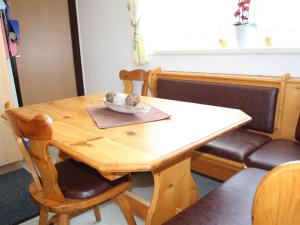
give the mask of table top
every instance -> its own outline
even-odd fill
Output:
[[[175,160],[194,149],[201,146],[215,138],[227,132],[242,126],[251,120],[251,117],[239,110],[177,101],[148,97],[141,97],[141,101],[149,104],[171,115],[171,118],[165,120],[105,129],[98,129],[88,112],[86,111],[86,107],[93,106],[104,106],[103,99],[104,94],[94,94],[92,95],[76,97],[22,107],[17,110],[27,116],[33,117],[38,114],[47,114],[53,119],[54,125],[54,134],[51,144],[57,147],[66,154],[91,166],[104,173],[149,171],[162,165],[171,160]]]

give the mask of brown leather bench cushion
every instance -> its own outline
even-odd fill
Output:
[[[268,170],[270,170],[280,165],[281,164],[286,162],[300,160],[300,144],[297,143],[289,140],[279,139],[270,142],[259,149],[249,156],[246,160],[246,165],[249,167],[254,167],[263,169]]]
[[[260,147],[272,140],[271,138],[265,135],[252,132],[242,128],[225,135],[210,142],[206,145],[200,148],[199,151],[207,153],[224,158],[240,162],[244,162],[248,156]]]
[[[253,121],[245,127],[259,131],[272,133],[274,129],[274,121],[276,109],[277,94],[278,90],[276,88],[249,86],[241,85],[227,84],[193,81],[180,80],[162,79],[160,77],[157,81],[157,97],[175,100],[191,102],[226,107],[240,109],[252,117]]]
[[[82,163],[69,159],[56,164],[55,164],[58,174],[58,183],[61,190],[63,194],[66,198],[79,199],[87,198],[92,197],[105,191],[125,181],[128,181],[129,177],[125,176],[119,179],[114,181],[110,181],[101,176],[98,171]]]
[[[210,193],[193,205],[180,213],[166,223],[164,225],[235,225],[252,225],[251,218],[252,203],[254,195],[259,183],[268,171],[254,168],[248,168],[241,171],[228,180],[214,191]]]

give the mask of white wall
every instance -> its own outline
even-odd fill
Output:
[[[158,55],[150,57],[149,67],[151,68],[155,66],[162,66],[162,70],[176,70],[209,72],[232,73],[242,74],[265,75],[280,75],[289,72],[291,75],[300,77],[300,54],[200,54],[196,55]]]
[[[118,74],[121,69],[133,69],[132,56],[130,42],[130,25],[125,0],[77,0],[78,20],[80,32],[80,36],[83,68],[85,80],[86,93],[97,92],[101,92],[110,90],[115,91],[120,91],[124,85],[120,82]]]
[[[126,4],[126,0],[77,0],[78,14],[78,19],[80,30],[81,46],[86,89],[87,93],[106,91],[110,90],[114,91],[118,91],[122,90],[122,84],[118,77],[118,72],[122,69],[131,69],[135,68],[132,62],[131,40],[129,19]],[[149,63],[140,69],[150,69],[159,65],[164,70],[194,71],[205,72],[213,72],[264,75],[279,75],[288,72],[293,76],[300,77],[300,54],[197,54],[184,55],[151,55]]]

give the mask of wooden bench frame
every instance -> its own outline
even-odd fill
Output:
[[[268,133],[258,132],[270,136],[273,138],[284,138],[294,140],[294,135],[297,121],[300,110],[300,100],[296,103],[295,99],[300,99],[300,84],[300,79],[293,78],[292,79],[288,73],[280,76],[243,75],[237,74],[204,73],[200,72],[188,72],[162,71],[159,67],[151,71],[149,79],[149,87],[153,96],[157,97],[157,79],[162,78],[176,80],[184,80],[219,83],[243,85],[263,87],[272,87],[278,89],[278,93],[275,118],[274,129],[273,133]],[[245,168],[246,164],[215,156],[210,154],[193,151],[192,170],[211,177],[221,180],[226,180],[239,171]]]

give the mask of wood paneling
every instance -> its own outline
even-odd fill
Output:
[[[19,168],[20,168],[20,164],[12,164],[23,159],[18,149],[18,146],[15,138],[6,120],[2,117],[0,117],[0,166],[7,165],[3,169],[2,173]],[[0,37],[0,114],[1,116],[4,110],[4,106],[5,102],[12,99],[9,81],[7,64],[4,47],[3,39]],[[11,164],[10,169],[7,164]]]
[[[18,145],[11,129],[7,123],[4,119],[0,118],[0,166],[1,166],[13,163],[22,160],[22,156],[20,152],[19,153]]]
[[[9,83],[8,71],[7,64],[7,60],[4,47],[4,43],[2,38],[2,34],[0,33],[1,36],[0,41],[0,92],[0,102],[1,106],[0,109],[0,114],[2,114],[4,110],[4,106],[5,102],[12,99],[12,96]],[[1,33],[1,29],[0,31]]]

